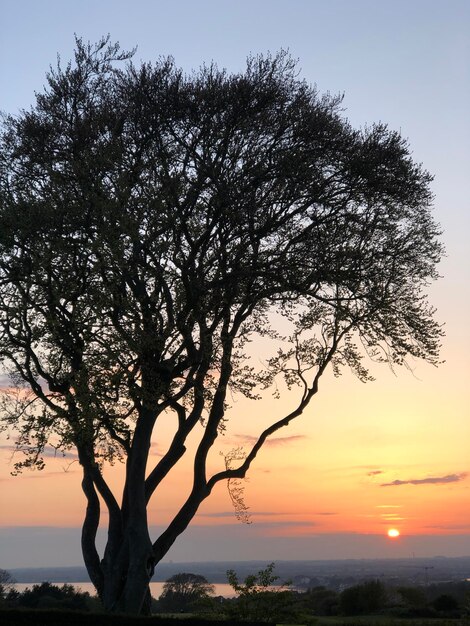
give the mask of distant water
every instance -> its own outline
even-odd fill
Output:
[[[68,584],[81,591],[90,593],[91,595],[95,595],[95,589],[92,583],[82,582],[69,582],[65,583],[61,582],[53,583],[53,585],[61,586],[64,584]],[[229,584],[214,584],[215,592],[215,596],[234,597],[235,594],[232,588]],[[150,587],[151,593],[154,598],[158,598],[162,593],[164,582],[151,582]],[[35,584],[40,584],[38,583],[17,583],[13,586],[20,592],[24,591],[27,587],[31,588]]]

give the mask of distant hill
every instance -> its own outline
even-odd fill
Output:
[[[17,568],[8,570],[18,583],[38,583],[47,581],[53,583],[62,582],[66,583],[71,582],[90,582],[85,566],[77,566],[75,567],[52,567],[30,568]]]
[[[282,581],[289,579],[298,587],[306,588],[318,585],[324,585],[335,588],[343,587],[365,579],[378,578],[385,581],[396,582],[410,582],[415,584],[470,579],[470,557],[451,558],[441,557],[432,558],[333,560],[276,561],[276,573]],[[190,572],[204,575],[212,583],[227,583],[226,571],[233,568],[241,579],[266,567],[266,560],[235,562],[193,562],[161,563],[157,566],[153,581],[164,581],[174,574],[182,572]],[[9,570],[18,583],[39,583],[45,581],[53,583],[76,582],[90,582],[86,570],[82,565],[77,567],[37,568],[21,568]]]

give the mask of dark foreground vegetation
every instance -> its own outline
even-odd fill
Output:
[[[129,626],[163,626],[167,625],[176,626],[234,626],[241,622],[231,621],[217,621],[192,617],[155,616],[151,617],[120,615],[109,615],[66,611],[40,610],[2,610],[0,614],[0,624],[7,626]],[[364,617],[345,617],[339,616],[334,618],[326,617],[312,618],[305,624],[313,626],[466,626],[470,623],[468,619],[441,618],[407,619],[376,615]],[[260,626],[260,622],[242,622],[244,626]]]
[[[9,580],[0,587],[0,623],[15,626],[83,626],[118,624],[151,624],[160,625],[170,622],[174,626],[183,621],[185,626],[222,623],[227,626],[241,622],[245,625],[262,623],[285,624],[363,626],[396,624],[418,626],[429,624],[436,626],[470,624],[470,582],[466,581],[434,584],[427,586],[388,586],[379,580],[371,580],[346,588],[340,592],[320,586],[300,592],[291,589],[289,581],[280,586],[278,578],[274,573],[274,563],[240,581],[232,569],[227,572],[228,580],[236,595],[232,598],[214,597],[214,587],[200,574],[182,573],[172,576],[165,584],[160,598],[152,602],[153,617],[132,617],[116,614],[105,614],[100,599],[69,585],[58,586],[47,582],[32,586],[21,593],[17,591]]]
[[[0,624],[15,626],[111,626],[140,626],[144,623],[148,626],[163,626],[169,622],[170,618],[161,616],[145,617],[113,614],[93,613],[86,613],[78,611],[54,610],[25,610],[6,609],[0,612]],[[215,626],[221,622],[197,617],[177,617],[171,616],[171,626]],[[239,623],[235,621],[223,621],[223,626],[230,626]],[[250,622],[246,626],[260,626],[255,622]]]

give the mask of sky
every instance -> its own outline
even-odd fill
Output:
[[[430,298],[446,331],[439,368],[414,361],[409,369],[393,372],[386,366],[373,369],[377,381],[364,385],[347,373],[339,379],[326,375],[319,393],[303,416],[261,452],[245,484],[245,500],[251,511],[251,524],[241,524],[235,519],[225,486],[220,485],[201,508],[190,529],[169,552],[165,560],[304,559],[470,555],[470,407],[468,387],[470,340],[468,313],[470,306],[470,261],[468,239],[470,228],[470,126],[468,110],[470,99],[470,3],[466,0],[224,0],[134,0],[133,4],[119,0],[14,0],[0,0],[0,109],[12,114],[33,104],[34,92],[43,89],[45,73],[58,54],[65,62],[73,55],[74,33],[93,42],[108,33],[127,50],[137,45],[136,62],[171,55],[186,71],[213,60],[230,71],[242,71],[247,55],[287,49],[298,62],[300,75],[323,92],[344,93],[344,114],[356,128],[382,120],[409,139],[414,158],[434,175],[435,218],[442,225],[446,256],[440,267],[441,279],[430,288]],[[80,488],[80,469],[73,456],[49,458],[46,470],[12,477],[11,439],[0,443],[0,567],[80,565],[80,526],[85,504]],[[233,421],[220,448],[248,444],[264,421],[280,415],[296,402],[286,394],[277,403],[268,398],[254,406],[239,399],[234,402]],[[149,519],[156,533],[176,509],[189,476],[190,465],[185,462],[149,509]],[[121,476],[118,468],[109,472],[110,483],[119,488]],[[400,531],[400,537],[391,541],[385,534],[392,526]],[[158,458],[160,441],[155,442],[154,456]]]

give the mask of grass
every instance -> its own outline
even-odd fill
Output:
[[[312,622],[312,626],[470,626],[470,618],[403,618],[373,615],[374,616],[361,616],[353,617],[349,616],[319,617]]]
[[[208,622],[188,615],[174,614],[171,618],[168,614],[146,618],[136,618],[117,615],[112,615],[63,611],[25,610],[0,610],[0,624],[7,626],[133,626],[140,626],[177,626],[185,621],[187,625],[198,626],[198,622],[207,626],[224,626],[224,622]],[[470,618],[402,618],[383,615],[373,615],[369,616],[335,616],[329,617],[319,616],[306,619],[302,626],[470,626]],[[226,622],[226,626],[249,626],[246,622],[233,622]],[[297,624],[290,624],[282,623],[275,626],[300,626]],[[194,620],[188,622],[188,618]]]

